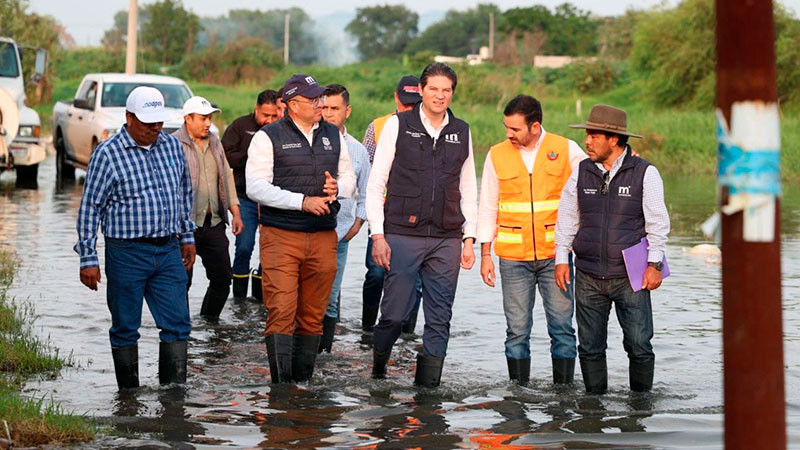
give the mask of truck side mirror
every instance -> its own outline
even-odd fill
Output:
[[[89,105],[88,100],[84,99],[77,98],[73,100],[73,105],[75,108],[84,109],[91,109],[93,105]]]
[[[41,49],[37,49],[35,57],[34,70],[31,81],[34,83],[38,83],[44,74],[46,70],[47,56],[47,50]]]

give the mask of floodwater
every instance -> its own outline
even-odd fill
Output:
[[[714,179],[667,179],[666,190],[673,226],[668,252],[672,274],[652,296],[655,328],[656,377],[653,393],[632,395],[627,388],[627,359],[621,345],[621,332],[612,311],[609,333],[609,394],[598,397],[584,395],[578,367],[575,386],[557,389],[552,385],[549,346],[541,303],[537,302],[534,318],[532,384],[525,389],[508,383],[503,347],[505,327],[500,289],[483,286],[477,268],[461,273],[452,322],[452,335],[440,388],[426,391],[413,387],[413,363],[421,338],[412,336],[397,342],[387,380],[371,380],[369,338],[360,332],[361,288],[366,237],[363,231],[351,244],[342,294],[342,318],[332,354],[320,356],[312,383],[295,386],[270,386],[263,340],[264,307],[252,301],[229,301],[218,323],[199,318],[205,278],[199,262],[189,300],[194,328],[191,335],[188,385],[184,388],[159,388],[157,380],[157,330],[148,312],[144,312],[140,350],[140,377],[143,387],[124,396],[117,393],[107,334],[110,323],[103,284],[97,293],[80,285],[78,257],[72,250],[81,189],[80,181],[57,186],[52,156],[41,166],[37,190],[15,189],[13,174],[4,174],[0,183],[0,245],[15,250],[22,264],[11,292],[19,301],[30,301],[39,315],[34,329],[75,362],[55,379],[29,381],[25,393],[58,401],[69,411],[93,417],[107,428],[97,441],[80,446],[88,448],[443,448],[722,448],[723,425],[721,347],[720,266],[682,250],[705,242],[696,227],[715,209]],[[787,417],[790,446],[800,446],[800,262],[800,203],[794,187],[786,186],[783,220],[783,279]]]

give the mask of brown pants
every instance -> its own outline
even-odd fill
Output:
[[[260,254],[262,269],[262,278],[263,300],[268,312],[265,335],[277,334],[322,335],[322,320],[328,305],[330,293],[337,269],[337,233],[333,230],[309,233],[288,230],[260,225]]]

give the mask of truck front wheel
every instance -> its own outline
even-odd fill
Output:
[[[56,151],[56,160],[57,178],[62,179],[75,179],[75,168],[71,165],[69,163],[66,158],[66,152],[63,137],[59,129],[56,135],[55,145]]]

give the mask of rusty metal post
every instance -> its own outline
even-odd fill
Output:
[[[774,203],[774,221],[761,222],[775,227],[772,240],[759,242],[746,238],[747,219],[743,211],[722,215],[722,267],[725,445],[727,449],[745,448],[786,449],[786,437],[782,322],[780,239],[780,205],[776,197]],[[732,123],[732,109],[744,104],[757,108],[771,108],[778,123],[773,4],[771,0],[716,0],[716,38],[717,72],[716,103],[728,124]],[[728,205],[735,188],[722,182],[721,205]],[[757,141],[763,137],[751,129],[750,134]]]

